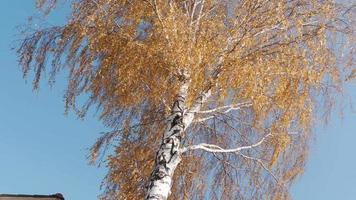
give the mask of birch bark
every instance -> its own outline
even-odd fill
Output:
[[[190,109],[187,109],[185,104],[189,86],[189,81],[187,81],[181,86],[179,94],[173,106],[172,112],[167,121],[167,126],[159,149],[156,155],[154,168],[150,178],[148,188],[145,199],[148,200],[166,200],[169,196],[172,185],[173,175],[176,168],[181,160],[181,155],[183,147],[181,147],[181,143],[184,136],[184,131],[189,127],[193,120],[195,113],[199,111],[202,105],[210,95],[210,90],[204,93],[195,101]]]

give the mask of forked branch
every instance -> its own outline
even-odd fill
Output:
[[[261,140],[254,144],[246,146],[239,147],[232,149],[224,149],[221,147],[213,144],[209,144],[203,143],[197,145],[193,145],[182,149],[181,151],[182,153],[186,152],[190,150],[196,150],[198,149],[206,151],[214,154],[215,156],[215,153],[233,153],[246,159],[256,162],[261,165],[263,169],[271,175],[276,182],[277,184],[281,184],[275,174],[265,165],[261,159],[245,155],[246,154],[241,153],[241,150],[251,149],[259,146],[269,137],[273,135],[270,133],[266,135],[261,139]],[[228,163],[229,165],[233,166],[232,164]],[[282,186],[284,186],[283,183]]]

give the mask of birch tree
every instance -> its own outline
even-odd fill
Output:
[[[103,182],[101,199],[264,199],[290,199],[288,190],[293,182],[303,171],[313,126],[320,116],[327,116],[342,91],[344,83],[352,74],[354,67],[355,6],[344,2],[303,0],[121,0],[70,0],[71,12],[64,26],[45,26],[35,29],[27,29],[17,51],[24,76],[33,77],[33,88],[38,90],[42,76],[46,75],[48,84],[53,85],[57,74],[63,71],[68,73],[68,86],[64,96],[66,111],[73,111],[82,119],[91,107],[96,108],[99,118],[111,131],[103,134],[92,147],[89,158],[92,163],[103,163],[109,170]],[[37,0],[37,7],[45,16],[64,2],[58,0]]]

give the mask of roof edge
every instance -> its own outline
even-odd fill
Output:
[[[47,195],[35,195],[37,194],[33,195],[19,194],[0,194],[0,197],[24,197],[41,198],[55,198],[59,200],[65,200],[62,194],[60,193],[55,193],[57,194]]]

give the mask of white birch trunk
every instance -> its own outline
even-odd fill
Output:
[[[175,169],[181,161],[181,154],[183,150],[181,146],[181,142],[184,136],[184,131],[189,127],[193,120],[195,115],[201,108],[203,104],[211,94],[211,85],[200,95],[188,111],[185,107],[185,102],[189,87],[189,81],[187,81],[180,87],[179,95],[174,103],[172,111],[167,123],[167,128],[164,134],[164,138],[156,155],[155,164],[153,171],[150,178],[145,200],[166,200],[169,196],[172,184],[172,180]],[[224,62],[224,55],[232,51],[236,42],[238,42],[236,38],[229,37],[225,48],[221,55],[219,55],[213,66],[214,70],[211,75],[211,78],[215,80],[220,75],[222,63]]]
[[[156,155],[154,168],[150,178],[148,188],[145,199],[148,200],[166,200],[170,194],[174,172],[181,160],[182,147],[181,146],[182,139],[184,138],[184,131],[189,127],[192,122],[194,118],[195,113],[199,111],[202,105],[210,95],[210,91],[206,92],[200,96],[197,100],[189,110],[185,108],[185,102],[187,95],[189,86],[189,82],[187,81],[181,86],[179,94],[173,106],[172,112],[167,121],[167,127],[165,131],[163,139],[159,149]]]

